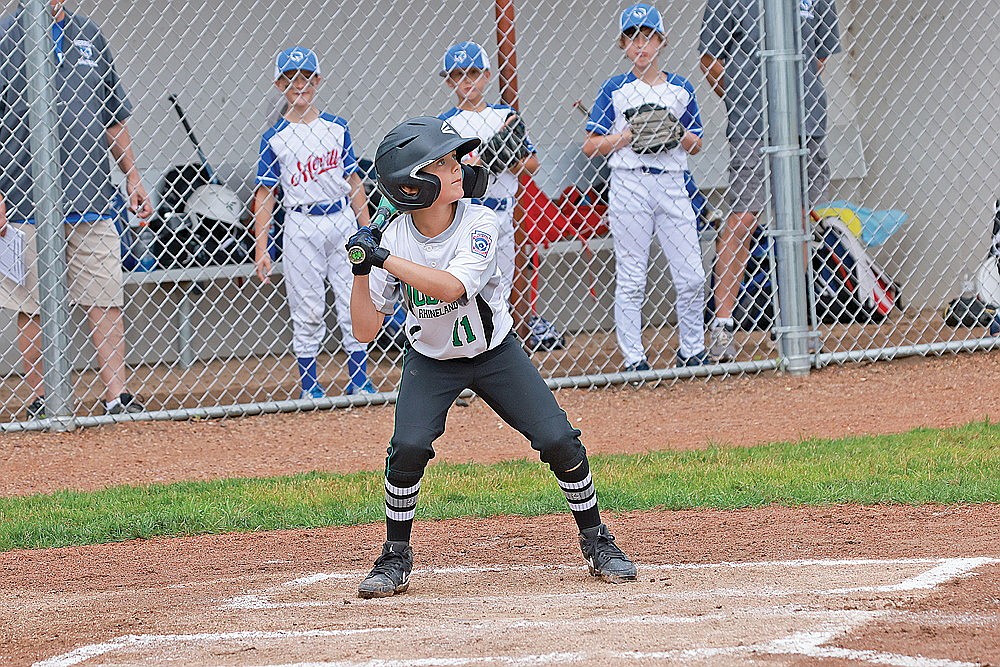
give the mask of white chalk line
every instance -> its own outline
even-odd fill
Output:
[[[70,667],[95,657],[120,649],[131,649],[170,643],[208,643],[213,642],[247,640],[245,641],[337,637],[384,632],[397,632],[402,629],[398,627],[384,627],[382,628],[369,628],[333,630],[281,631],[245,631],[222,633],[172,634],[168,635],[127,635],[115,638],[107,642],[81,647],[67,653],[34,663],[34,667]]]
[[[640,566],[640,573],[647,571],[762,568],[811,567],[859,567],[877,565],[935,565],[930,570],[896,584],[823,590],[719,588],[699,591],[675,591],[668,593],[641,593],[639,598],[690,601],[716,597],[735,598],[776,598],[800,595],[842,595],[854,593],[885,593],[929,589],[988,564],[996,563],[1000,560],[986,557],[930,559],[931,558],[882,560],[866,559],[771,561],[735,563],[656,565]],[[302,588],[325,581],[353,580],[365,576],[366,571],[352,572],[318,573],[298,578],[264,590],[228,598],[218,607],[223,610],[256,610],[290,608],[318,608],[342,605],[343,600],[303,600],[284,602],[271,601],[271,596],[295,588]],[[494,566],[415,569],[413,575],[441,575],[524,572],[539,572],[557,570],[583,570],[580,566],[557,565],[553,566]],[[398,604],[467,604],[473,599],[482,602],[496,602],[508,600],[510,596],[456,596],[458,597],[408,598]],[[603,594],[589,589],[557,593],[516,596],[518,601],[533,599],[539,601],[570,597],[575,599],[599,597]],[[369,604],[381,604],[377,599]]]
[[[838,620],[851,626],[886,615],[885,611],[841,610],[816,610],[808,611],[788,606],[761,609],[743,610],[727,613],[714,613],[689,617],[665,615],[642,615],[626,617],[594,617],[539,621],[500,619],[471,622],[451,621],[419,626],[421,630],[433,634],[479,629],[546,629],[565,626],[580,629],[598,628],[611,624],[669,625],[692,624],[708,621],[751,618],[788,616],[794,613],[827,622]],[[85,646],[59,656],[35,663],[34,667],[68,667],[116,650],[144,648],[185,643],[205,644],[229,641],[258,641],[341,637],[388,632],[399,632],[406,629],[398,626],[373,628],[352,628],[336,630],[272,631],[243,631],[212,633],[145,635],[125,635],[103,643]],[[370,662],[347,662],[342,664],[358,665],[378,664]],[[487,661],[499,658],[482,658]]]
[[[1000,558],[979,557],[973,558],[938,558],[864,559],[804,559],[798,560],[668,564],[638,564],[640,573],[647,571],[764,568],[774,567],[783,568],[830,567],[880,565],[905,565],[938,564],[951,561],[962,562],[976,562],[978,566],[983,564],[1000,563]],[[536,565],[511,565],[498,564],[486,566],[466,567],[420,568],[413,569],[413,574],[452,575],[513,572],[564,571],[577,571],[586,569],[586,565],[568,564]],[[282,586],[303,586],[327,580],[349,579],[367,574],[368,569],[330,573],[319,573],[305,576],[283,583]]]
[[[967,574],[984,565],[997,562],[990,558],[971,558],[961,559],[944,559],[938,566],[897,584],[883,586],[834,589],[828,592],[834,594],[840,594],[858,592],[894,592],[932,589],[942,584]]]
[[[797,615],[822,622],[823,629],[799,633],[765,643],[741,646],[682,649],[661,652],[613,651],[558,653],[540,655],[368,660],[276,664],[268,667],[422,667],[434,665],[451,666],[482,664],[497,664],[515,667],[545,664],[588,662],[600,659],[625,659],[637,661],[658,661],[748,655],[796,655],[847,659],[862,662],[903,667],[974,667],[974,663],[824,646],[828,642],[862,624],[895,616],[891,611],[838,610],[803,610],[796,605],[772,608],[741,610],[735,613],[714,613],[694,617],[654,616],[574,618],[557,621],[511,621],[504,619],[466,623],[455,621],[422,627],[424,631],[436,632],[484,629],[574,628],[578,631],[614,624],[689,624],[710,621]],[[115,650],[151,648],[172,644],[236,641],[284,640],[336,637],[401,631],[400,627],[297,631],[206,633],[186,635],[132,635],[120,637],[105,643],[86,647],[36,664],[35,667],[68,667]]]

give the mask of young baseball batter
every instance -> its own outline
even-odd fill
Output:
[[[705,275],[694,214],[684,181],[688,154],[696,154],[702,146],[702,124],[692,84],[681,76],[661,71],[658,57],[667,42],[660,13],[650,5],[640,4],[628,8],[621,14],[618,44],[632,64],[630,71],[607,80],[600,89],[588,121],[583,151],[587,156],[606,155],[611,172],[609,194],[609,220],[616,257],[615,323],[618,343],[627,371],[649,370],[642,340],[641,310],[645,294],[650,249],[654,233],[667,260],[675,290],[679,338],[676,366],[692,366],[710,363],[705,347],[704,306]]]
[[[509,425],[525,435],[556,476],[579,528],[581,548],[592,574],[614,583],[636,579],[636,567],[620,549],[601,519],[586,452],[579,437],[514,334],[507,301],[509,286],[496,265],[501,222],[492,209],[463,200],[468,175],[483,167],[462,166],[460,159],[481,144],[478,138],[463,138],[444,120],[420,116],[396,127],[382,140],[375,157],[379,189],[404,213],[382,235],[363,228],[347,244],[364,248],[363,258],[355,256],[351,309],[355,336],[365,342],[373,339],[398,298],[405,304],[407,344],[395,412],[395,425],[388,452],[385,477],[387,539],[371,573],[358,585],[360,598],[390,596],[407,590],[414,555],[409,542],[422,475],[434,453],[433,443],[444,431],[448,409],[463,390],[472,389]]]
[[[325,337],[325,279],[333,288],[343,347],[348,355],[349,382],[346,394],[377,393],[367,376],[367,347],[353,337],[349,304],[352,277],[349,265],[341,249],[345,240],[369,221],[366,199],[346,120],[319,110],[313,102],[321,80],[316,53],[298,45],[277,54],[274,71],[275,84],[287,101],[285,114],[262,136],[256,182],[255,203],[256,273],[263,282],[269,282],[271,260],[267,250],[268,230],[275,203],[275,188],[280,185],[285,213],[283,252],[285,282],[293,329],[292,347],[297,359],[301,382],[301,398],[323,398],[326,390],[319,384],[316,358]]]

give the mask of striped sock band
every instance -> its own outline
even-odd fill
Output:
[[[410,534],[415,513],[421,480],[411,486],[402,487],[392,484],[387,476],[385,480],[385,499],[387,530],[387,539],[392,541],[409,542]]]
[[[593,484],[591,475],[588,473],[582,481],[574,482],[566,482],[558,479],[559,484],[568,502],[570,509],[575,512],[581,512],[597,506],[597,502],[596,491]]]
[[[563,472],[555,473],[560,487],[564,494],[580,530],[597,526],[601,523],[596,490],[590,473],[589,462],[585,459],[581,465],[569,472]]]

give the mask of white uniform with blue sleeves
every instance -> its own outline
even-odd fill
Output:
[[[387,314],[392,313],[394,304],[401,299],[406,311],[405,334],[414,350],[424,356],[440,360],[474,357],[500,345],[512,330],[513,320],[509,310],[509,287],[505,288],[497,264],[499,222],[495,212],[483,206],[459,200],[454,222],[443,232],[432,239],[422,235],[413,224],[410,215],[399,216],[385,231],[381,243],[391,254],[425,266],[450,272],[465,285],[465,295],[456,302],[444,303],[422,294],[382,269],[373,268],[369,280],[371,298],[376,309]]]
[[[293,351],[297,357],[315,357],[320,350],[326,333],[325,318],[326,300],[324,279],[329,282],[334,292],[337,315],[343,348],[349,353],[366,350],[353,336],[349,306],[352,277],[351,267],[343,250],[347,238],[357,230],[357,220],[349,201],[350,187],[346,177],[358,170],[347,121],[337,116],[325,113],[310,123],[292,123],[282,118],[262,136],[256,183],[268,187],[281,186],[282,203],[286,211],[282,257],[287,296],[293,325]]]
[[[705,274],[692,206],[685,188],[684,173],[687,169],[687,153],[680,147],[654,154],[637,154],[627,145],[608,156],[610,170],[609,219],[616,256],[615,320],[618,343],[626,364],[636,364],[646,359],[641,337],[641,311],[645,293],[650,246],[655,233],[668,263],[677,298],[676,308],[679,333],[679,353],[687,358],[705,352],[704,329]],[[621,133],[627,125],[623,112],[647,103],[654,103],[668,108],[689,131],[701,137],[703,129],[692,83],[680,76],[664,72],[666,80],[656,85],[645,83],[630,72],[609,79],[602,85],[586,126],[587,132],[600,135]]]
[[[518,186],[518,177],[508,170],[494,176],[483,199],[474,201],[482,204],[495,211],[500,222],[500,233],[497,260],[503,277],[509,287],[513,283],[515,250],[514,227],[514,211]],[[504,126],[510,114],[516,113],[511,106],[497,104],[480,111],[466,110],[453,108],[438,117],[445,120],[464,138],[479,138],[485,143]],[[533,154],[537,152],[530,140],[526,138],[526,148]],[[478,157],[478,152],[473,152],[469,156]]]

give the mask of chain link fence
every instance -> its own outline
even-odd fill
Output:
[[[940,1],[729,0],[660,4],[666,41],[658,44],[650,14],[637,15],[620,41],[623,4],[561,0],[549,3],[482,0],[423,4],[375,0],[364,7],[307,0],[284,7],[251,0],[139,4],[84,0],[74,4],[29,0],[5,4],[0,65],[0,182],[8,224],[0,242],[3,324],[0,334],[3,429],[62,428],[124,419],[209,417],[390,401],[399,377],[403,334],[398,313],[361,356],[342,315],[346,284],[342,227],[377,204],[371,160],[384,132],[409,116],[450,114],[463,131],[488,137],[497,127],[458,118],[461,105],[509,105],[523,118],[538,166],[521,162],[495,180],[485,203],[519,224],[519,249],[512,301],[520,333],[553,388],[787,370],[797,373],[832,363],[994,347],[997,341],[991,304],[1000,302],[1000,276],[990,248],[996,204],[1000,75],[990,56],[1000,18],[990,5]],[[313,85],[316,109],[344,120],[292,118],[308,131],[298,153],[276,139],[297,108],[275,82],[275,55],[297,44],[317,54],[321,80],[285,80],[283,86]],[[643,153],[624,114],[646,102],[674,111],[687,131],[679,147]],[[463,40],[481,44],[490,63],[482,100],[462,96],[460,77],[441,77],[444,52]],[[283,192],[332,171],[341,178],[325,195]],[[286,172],[279,176],[262,171],[262,138]],[[652,56],[670,76],[642,68]],[[308,224],[311,260],[298,242]],[[266,221],[266,238],[254,234],[255,216]]]

